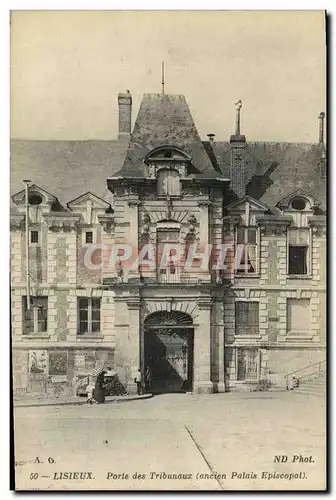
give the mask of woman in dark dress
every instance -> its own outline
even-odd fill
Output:
[[[98,403],[104,403],[105,401],[105,392],[104,381],[105,371],[103,371],[97,376],[94,390],[93,397],[97,402]]]

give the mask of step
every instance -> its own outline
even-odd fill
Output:
[[[319,392],[311,390],[312,391],[305,391],[298,389],[294,391],[296,392],[295,393],[303,395],[310,395],[318,397],[325,397],[325,393],[323,392]]]
[[[317,388],[313,386],[301,386],[297,389],[301,391],[301,392],[305,392],[309,393],[312,392],[316,393],[323,394],[326,392],[324,388]],[[296,392],[296,389],[295,390]]]

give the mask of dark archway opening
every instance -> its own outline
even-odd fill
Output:
[[[192,391],[193,381],[193,365],[194,331],[192,319],[189,314],[178,311],[159,311],[148,316],[145,321],[144,330],[144,357],[145,373],[149,371],[150,375],[150,384],[147,383],[147,389],[156,394],[174,392],[187,392]]]

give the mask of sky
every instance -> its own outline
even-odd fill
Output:
[[[317,142],[318,138],[318,114],[325,109],[325,23],[323,11],[75,11],[13,11],[11,18],[11,132],[12,138],[73,140],[94,139],[115,139],[118,132],[117,93],[130,89],[133,99],[133,124],[144,92],[161,93],[161,61],[165,62],[165,92],[171,94],[182,94],[186,97],[201,138],[205,140],[208,133],[216,134],[215,140],[227,140],[234,131],[235,111],[234,102],[242,99],[241,130],[249,141]]]

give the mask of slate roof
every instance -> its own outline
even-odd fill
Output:
[[[30,179],[33,183],[50,192],[57,197],[60,203],[64,206],[70,201],[89,191],[111,203],[111,194],[107,189],[106,179],[122,165],[125,157],[128,143],[124,141],[101,141],[97,140],[75,141],[52,141],[18,140],[11,140],[10,157],[11,163],[10,180],[11,196],[24,188],[22,179]]]
[[[11,140],[11,195],[23,189],[22,180],[28,178],[35,184],[56,196],[64,208],[68,202],[89,191],[101,198],[111,203],[111,195],[107,188],[106,179],[114,176],[137,177],[144,175],[144,157],[152,149],[158,146],[170,144],[181,148],[192,156],[194,165],[200,177],[230,177],[230,141],[201,142],[184,95],[145,94],[138,113],[129,147],[126,140],[51,141],[19,140]],[[246,153],[246,194],[274,208],[278,201],[300,188],[321,202],[320,209],[326,210],[326,181],[320,174],[321,147],[317,144],[297,143],[247,142]]]
[[[204,175],[208,177],[213,177],[216,173],[208,155],[200,138],[188,106],[186,99],[183,95],[155,94],[144,94],[135,123],[129,148],[123,165],[116,175],[128,177],[141,177],[145,176],[144,165],[142,161],[146,154],[156,147],[166,145],[174,145],[184,150],[192,156],[192,162],[194,166],[199,171],[199,175]]]
[[[245,173],[246,187],[246,194],[265,203],[271,207],[275,206],[278,201],[300,188],[307,194],[317,198],[321,203],[321,209],[326,210],[326,180],[321,175],[321,168],[320,164],[322,151],[320,145],[312,143],[297,143],[251,142],[247,141],[246,148]],[[211,146],[213,156],[224,177],[230,177],[230,146],[229,141],[215,141],[206,145],[207,150]]]

